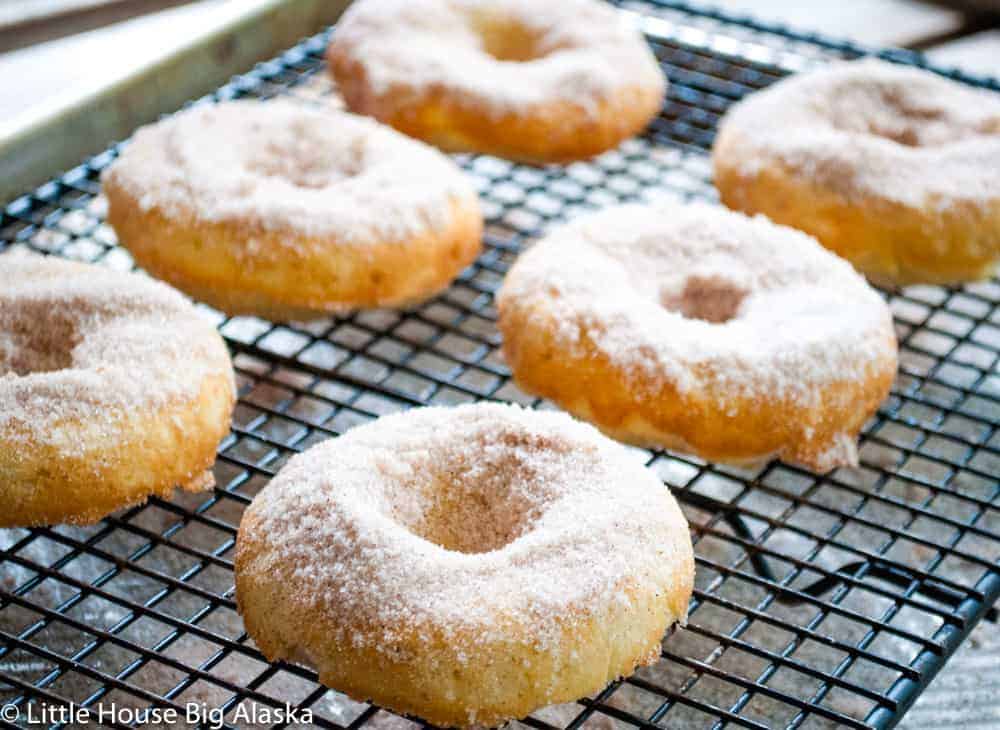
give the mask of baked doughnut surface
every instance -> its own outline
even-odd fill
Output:
[[[142,502],[151,495],[168,496],[177,485],[193,491],[210,487],[216,448],[228,430],[235,397],[233,373],[226,347],[213,327],[178,293],[143,276],[50,258],[0,254],[0,527],[91,523],[116,510]]]
[[[877,283],[891,285],[918,283],[953,283],[990,276],[1000,258],[1000,96],[947,80],[933,73],[873,60],[838,63],[811,73],[795,75],[749,97],[732,107],[723,119],[712,153],[716,185],[726,206],[749,213],[762,213],[775,221],[809,232]]]
[[[617,11],[600,0],[565,0],[541,3],[533,0],[355,0],[336,26],[327,54],[328,64],[350,109],[375,117],[407,134],[430,142],[445,150],[480,152],[528,162],[564,162],[593,156],[640,132],[661,109],[666,87],[665,78],[642,35]]]
[[[478,255],[481,245],[482,222],[477,195],[457,166],[437,151],[370,120],[333,110],[323,110],[285,101],[242,101],[198,106],[138,130],[124,152],[102,177],[109,204],[108,221],[141,266],[196,298],[231,314],[253,314],[276,319],[306,318],[363,307],[404,305],[439,292]]]
[[[249,634],[270,660],[285,658],[315,666],[322,682],[350,695],[445,726],[495,725],[546,705],[582,697],[660,657],[660,642],[668,626],[685,618],[693,582],[693,553],[686,521],[666,487],[619,445],[564,414],[535,412],[508,405],[476,404],[449,408],[424,408],[382,418],[295,456],[256,498],[245,514],[238,534],[235,569],[237,601]]]
[[[666,204],[652,206],[626,205],[585,216],[556,230],[519,257],[507,275],[497,300],[504,355],[520,387],[545,397],[623,441],[693,453],[710,460],[743,463],[776,457],[820,471],[857,463],[856,436],[887,394],[896,372],[896,343],[890,312],[882,300],[849,265],[800,232],[714,206]]]

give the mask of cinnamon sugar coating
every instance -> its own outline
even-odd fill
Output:
[[[324,682],[347,693],[442,724],[491,724],[523,715],[540,706],[579,697],[655,658],[666,626],[684,617],[692,579],[692,551],[684,519],[666,488],[624,449],[563,414],[534,412],[508,405],[480,404],[449,408],[425,408],[382,418],[296,456],[252,503],[240,528],[236,566],[238,602],[250,633],[269,658],[297,658],[316,666]]]
[[[765,214],[774,221],[805,230],[877,283],[894,286],[916,283],[950,284],[991,275],[1000,255],[1000,94],[968,87],[926,71],[869,59],[834,64],[813,72],[797,74],[747,98],[732,107],[723,118],[713,149],[714,180],[725,205],[744,212]]]
[[[640,32],[625,15],[600,0],[566,0],[542,3],[526,0],[362,0],[352,4],[336,27],[326,56],[349,109],[373,116],[410,135],[451,151],[474,151],[534,162],[557,162],[588,157],[613,147],[641,130],[661,108],[667,81]]]
[[[367,307],[409,305],[441,290],[476,257],[481,248],[482,219],[475,190],[456,164],[438,151],[371,120],[338,111],[278,100],[229,102],[192,108],[139,130],[121,156],[101,178],[109,204],[108,219],[119,238],[143,268],[194,297],[230,314],[252,314],[271,319],[305,319]]]
[[[664,204],[651,206],[625,205],[588,215],[555,230],[520,257],[507,276],[498,299],[500,329],[504,336],[504,353],[520,386],[549,398],[625,441],[689,451],[714,460],[744,462],[777,456],[821,471],[856,463],[856,432],[885,396],[896,372],[896,345],[889,308],[853,269],[803,233],[715,206]]]
[[[0,502],[0,526],[93,521],[114,510],[141,501],[151,494],[166,494],[176,486],[204,488],[212,483],[204,478],[220,439],[226,433],[235,396],[232,370],[226,349],[215,329],[177,292],[145,277],[51,258],[7,254],[0,257]]]

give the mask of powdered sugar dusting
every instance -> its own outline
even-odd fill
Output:
[[[669,382],[682,392],[703,389],[740,396],[790,397],[803,404],[818,403],[820,384],[865,377],[874,362],[895,356],[891,313],[881,298],[847,263],[822,248],[812,237],[759,217],[752,218],[716,206],[664,203],[651,206],[625,205],[583,217],[551,233],[521,257],[506,278],[499,304],[509,299],[528,309],[537,306],[555,314],[557,346],[572,352],[590,342],[627,373],[634,374],[637,389],[643,382]]]
[[[361,0],[352,4],[336,27],[332,45],[362,65],[367,81],[386,104],[408,104],[407,95],[445,89],[460,103],[493,115],[559,100],[575,101],[586,111],[622,87],[665,85],[664,77],[643,38],[627,17],[599,0],[563,0],[543,3],[530,0]],[[513,36],[526,41],[533,51],[529,59],[505,60],[501,42]]]
[[[240,101],[198,106],[138,130],[120,158],[105,173],[105,181],[113,181],[134,197],[143,210],[157,209],[169,216],[194,216],[198,221],[234,221],[249,228],[288,231],[287,245],[294,246],[301,237],[333,235],[347,243],[383,243],[442,228],[450,221],[453,203],[475,201],[475,191],[456,165],[443,154],[374,121],[332,109],[314,108],[288,101]]]
[[[515,406],[483,403],[452,408],[425,408],[382,418],[293,458],[249,507],[257,518],[252,539],[267,545],[247,570],[278,577],[289,585],[290,600],[309,611],[319,609],[340,634],[338,640],[393,652],[404,651],[397,642],[415,631],[423,641],[460,632],[482,642],[515,641],[511,626],[529,627],[540,647],[557,637],[560,627],[588,617],[599,605],[629,600],[628,586],[670,587],[682,565],[690,564],[691,546],[687,531],[675,529],[681,514],[665,487],[620,446],[564,414],[532,412]]]
[[[977,205],[995,201],[1000,174],[1000,95],[967,87],[932,73],[876,60],[837,63],[809,74],[799,74],[752,95],[731,108],[721,123],[720,134],[739,152],[740,164],[748,176],[777,159],[785,168],[847,196],[875,196],[909,205],[946,207],[956,202]]]
[[[0,255],[0,443],[51,446],[68,455],[81,453],[90,435],[100,436],[113,429],[121,417],[177,397],[195,398],[205,377],[229,359],[219,335],[182,296],[166,286],[136,274],[116,272],[89,265],[36,256]]]

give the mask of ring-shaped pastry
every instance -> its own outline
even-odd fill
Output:
[[[235,569],[237,601],[249,634],[270,660],[289,659],[314,665],[322,682],[347,694],[445,726],[495,725],[543,706],[582,697],[660,656],[660,642],[668,626],[685,617],[693,581],[693,554],[687,524],[672,496],[656,476],[619,445],[564,414],[535,412],[496,403],[421,409],[382,418],[295,456],[252,502],[239,529]]]
[[[625,16],[600,0],[561,0],[555,3],[526,0],[360,0],[352,4],[336,27],[326,56],[331,70],[350,110],[372,116],[408,134],[450,151],[480,152],[533,163],[562,162],[586,158],[614,147],[642,130],[661,109],[666,87],[665,78],[644,38]]]
[[[881,297],[850,266],[801,232],[715,206],[666,204],[652,206],[626,205],[589,215],[555,230],[520,257],[506,276],[498,301],[504,355],[520,387],[545,397],[617,438],[644,446],[669,448],[724,462],[759,462],[775,456],[820,471],[857,463],[856,439],[860,429],[887,395],[896,371],[897,347],[890,311]]]
[[[776,222],[801,229],[850,262],[875,283],[892,286],[920,283],[948,284],[990,276],[1000,258],[1000,94],[974,89],[925,71],[873,60],[839,63],[812,73],[795,75],[736,104],[723,118],[713,150],[715,183],[726,206],[748,213],[763,213]]]
[[[220,441],[228,432],[235,396],[233,371],[226,348],[215,328],[175,291],[145,277],[57,259],[7,254],[0,256],[0,527],[91,523],[116,510],[139,503],[152,495],[168,496],[177,485],[193,491],[213,486],[210,470]]]
[[[482,220],[476,192],[457,166],[438,151],[366,118],[286,101],[243,101],[198,106],[141,129],[102,178],[109,205],[108,220],[139,265],[194,297],[230,314],[253,314],[273,319],[303,319],[365,307],[402,306],[427,298],[446,287],[476,257],[481,248]]]

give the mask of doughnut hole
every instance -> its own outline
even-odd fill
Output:
[[[681,290],[668,289],[661,292],[661,305],[667,310],[678,313],[686,318],[699,320],[715,324],[723,324],[737,317],[742,304],[748,294],[747,290],[724,278],[716,276],[704,276],[692,275],[686,279]]]
[[[464,450],[437,457],[433,462],[420,459],[413,466],[413,480],[393,481],[387,490],[385,503],[392,505],[391,518],[415,535],[448,550],[468,554],[480,554],[502,549],[533,529],[559,494],[551,485],[557,483],[558,471],[543,474],[510,444],[498,443],[483,446],[473,464]]]
[[[833,123],[835,128],[844,132],[868,134],[886,139],[903,146],[917,148],[943,145],[959,141],[975,134],[991,134],[989,128],[957,125],[946,109],[936,104],[933,99],[917,97],[906,89],[895,85],[884,86],[876,85],[869,87],[862,86],[841,90],[841,102],[834,110]],[[866,113],[858,114],[857,109],[863,109]]]
[[[264,142],[251,154],[246,166],[249,172],[268,178],[278,178],[297,188],[310,189],[321,189],[358,175],[364,167],[364,144],[358,140],[346,140],[345,144],[333,147],[326,141],[315,138],[308,127],[294,124],[281,139],[272,139]]]
[[[524,63],[545,57],[550,51],[543,46],[543,36],[538,30],[530,28],[513,19],[484,15],[473,18],[472,27],[480,42],[481,50],[494,59],[501,62]]]
[[[37,312],[25,314],[12,323],[4,323],[0,316],[0,377],[10,374],[20,376],[57,371],[69,368],[73,363],[73,350],[81,340],[77,323],[63,317],[55,317],[40,307]]]

